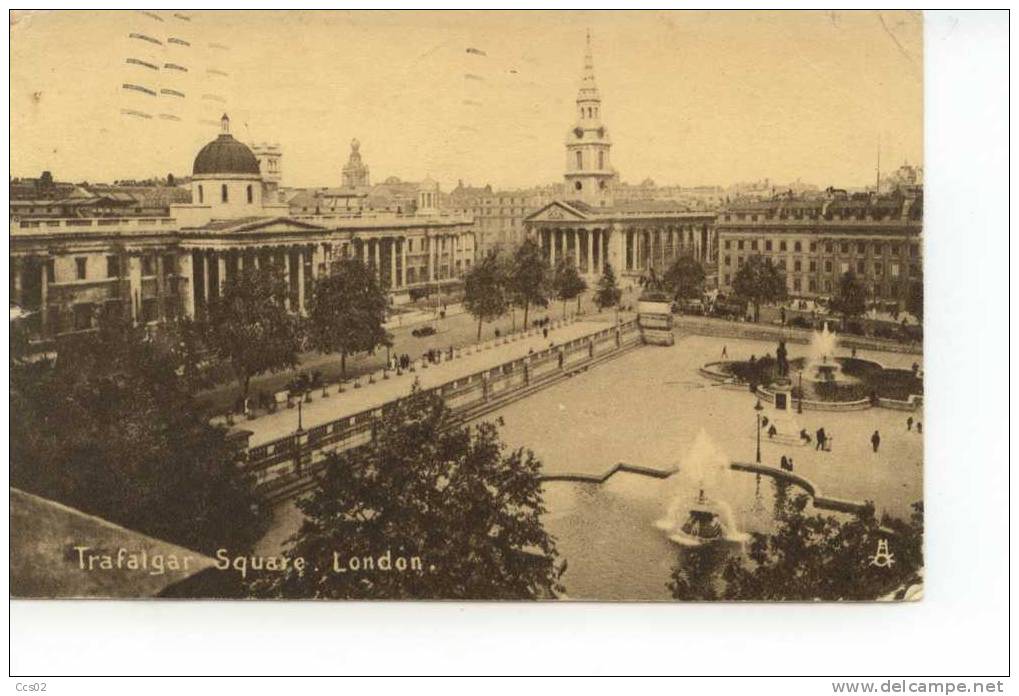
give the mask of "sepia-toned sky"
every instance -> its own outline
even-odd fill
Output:
[[[590,29],[603,118],[613,140],[612,159],[623,180],[636,182],[650,176],[660,184],[726,184],[769,177],[780,184],[798,179],[820,185],[858,186],[873,182],[879,142],[883,172],[903,163],[922,164],[923,55],[921,13],[821,12],[188,12],[185,19],[170,12],[65,12],[15,13],[11,23],[11,175],[31,177],[48,168],[58,180],[110,181],[122,178],[189,174],[196,150],[217,135],[219,114],[229,112],[235,135],[242,140],[278,142],[282,147],[284,185],[339,185],[351,138],[358,138],[374,182],[392,175],[412,180],[431,175],[448,191],[460,179],[475,185],[524,186],[560,181],[565,160],[563,142],[573,122],[586,33]],[[153,90],[158,96],[122,88],[125,82]],[[157,66],[159,70],[125,62],[128,57]],[[160,43],[128,37],[135,32]]]

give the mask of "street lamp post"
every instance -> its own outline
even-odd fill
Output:
[[[756,463],[761,464],[761,412],[763,408],[759,398],[754,408],[756,415]]]
[[[804,395],[802,385],[802,369],[798,370],[799,391],[799,395],[797,409],[798,414],[802,414],[803,410],[803,406],[802,406]]]

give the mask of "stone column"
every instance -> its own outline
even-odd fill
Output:
[[[210,297],[209,258],[209,251],[202,251],[202,271],[203,275],[202,302],[203,307],[207,309]]]
[[[558,229],[553,229],[549,231],[550,233],[550,250],[549,263],[552,268],[554,268],[556,263],[556,245],[558,234]]]
[[[587,253],[587,257],[585,267],[585,272],[589,274],[594,271],[593,251],[594,247],[593,243],[594,229],[590,229],[586,231]]]
[[[313,279],[317,279],[319,275],[319,266],[324,263],[322,251],[322,243],[315,243],[312,245],[311,258],[311,274]]]
[[[277,252],[282,261],[282,268],[286,291],[285,294],[285,307],[288,311],[292,309],[291,294],[290,252],[288,247],[284,247],[282,250]]]
[[[402,288],[406,285],[407,263],[407,242],[406,238],[401,238],[399,242],[401,257],[401,266],[400,270],[399,283]]]
[[[11,257],[10,262],[13,286],[13,292],[10,301],[21,306],[23,305],[22,293],[21,260],[19,257]]]
[[[217,280],[218,291],[217,296],[222,296],[224,287],[225,287],[227,279],[226,258],[225,253],[217,252],[217,260],[218,264],[217,269],[218,273]]]
[[[390,256],[389,280],[391,288],[396,288],[398,285],[396,254],[397,238],[389,238]]]
[[[602,247],[602,251],[600,257],[600,261],[601,265],[600,272],[604,272],[605,267],[610,263],[609,258],[609,248],[611,232],[608,228],[600,231],[600,240]]]
[[[165,300],[166,293],[164,267],[164,258],[162,253],[156,253],[155,258],[157,311],[156,315],[158,319],[164,319],[166,301]]]
[[[376,278],[380,281],[382,280],[381,251],[382,239],[380,238],[375,240],[374,249],[374,266]]]
[[[187,251],[180,256],[179,262],[181,274],[187,281],[187,289],[183,301],[183,310],[188,318],[195,318],[195,278],[193,252]]]
[[[298,247],[297,256],[297,270],[298,292],[298,306],[297,310],[298,314],[303,316],[305,312],[305,295],[304,258],[305,252],[303,248]]]

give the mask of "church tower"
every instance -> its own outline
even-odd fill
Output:
[[[613,205],[613,190],[616,180],[616,173],[611,164],[610,157],[611,141],[607,130],[601,122],[601,99],[595,83],[590,37],[588,32],[584,62],[583,77],[576,101],[577,113],[575,125],[567,135],[566,144],[567,159],[565,173],[566,199],[578,200],[595,207],[604,207]]]
[[[355,138],[351,141],[349,158],[347,164],[343,167],[342,174],[343,187],[353,189],[366,188],[370,186],[369,168],[363,161],[359,150],[360,146],[359,140]]]

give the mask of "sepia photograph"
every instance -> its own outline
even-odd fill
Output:
[[[176,599],[916,602],[924,595],[924,17],[919,11],[797,12],[148,11],[14,11],[10,17],[10,593],[13,598],[172,598]]]

